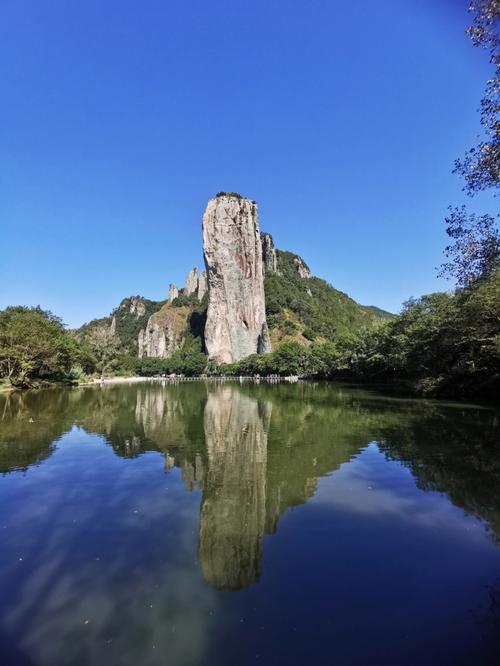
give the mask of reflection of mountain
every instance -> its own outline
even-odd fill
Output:
[[[271,403],[260,402],[227,385],[210,392],[205,408],[204,421],[207,461],[207,469],[203,484],[203,496],[200,520],[199,556],[204,578],[218,589],[237,589],[255,581],[259,572],[262,546],[261,539],[264,531],[266,502],[267,432],[271,414]]]
[[[197,487],[202,491],[199,540],[199,561],[206,580],[219,589],[233,589],[253,583],[259,575],[263,534],[275,532],[280,518],[287,509],[304,502],[315,492],[317,479],[348,462],[373,440],[386,455],[407,465],[422,489],[445,492],[456,506],[486,522],[500,539],[500,463],[498,414],[492,410],[411,400],[394,400],[363,391],[316,384],[262,386],[194,383],[162,386],[158,384],[94,387],[75,390],[52,390],[0,396],[0,472],[25,469],[50,455],[58,438],[75,424],[92,433],[102,434],[118,456],[130,458],[147,451],[160,451],[165,457],[165,468],[180,467],[187,490]]]

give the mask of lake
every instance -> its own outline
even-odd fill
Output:
[[[368,390],[317,383],[262,385],[202,381],[176,384],[145,383],[6,394],[0,396],[0,663],[5,666],[128,665],[210,666],[335,664],[476,665],[500,662],[500,413],[487,407],[388,397]]]

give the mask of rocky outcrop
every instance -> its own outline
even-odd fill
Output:
[[[266,275],[278,272],[278,266],[276,250],[274,244],[272,237],[269,233],[265,233],[261,233],[262,253],[263,267],[264,275]]]
[[[119,306],[120,310],[124,310],[138,318],[142,316],[146,313],[146,306],[142,298],[138,297],[130,297],[123,300]]]
[[[189,271],[185,284],[183,292],[185,296],[189,296],[197,291],[198,287],[198,269],[195,267]]]
[[[182,291],[183,295],[190,296],[195,293],[200,302],[208,289],[207,276],[205,271],[200,273],[196,267],[190,270],[186,279],[185,285]]]
[[[207,276],[205,271],[203,271],[200,275],[198,281],[198,286],[197,293],[198,299],[200,302],[202,301],[204,296],[208,289]]]
[[[182,346],[182,334],[187,326],[187,317],[189,313],[189,309],[185,307],[171,307],[168,303],[149,318],[146,328],[139,333],[138,340],[138,357],[148,357],[167,358],[170,356]]]
[[[221,195],[209,201],[203,219],[203,247],[207,273],[209,297],[205,333],[205,342],[209,358],[219,363],[232,363],[251,354],[270,351],[271,347],[266,320],[262,252],[256,204],[247,199],[231,195]]]
[[[174,284],[170,284],[169,287],[168,302],[171,303],[174,299],[178,297],[179,293],[177,286]]]
[[[297,271],[300,277],[307,279],[312,277],[312,274],[310,270],[303,260],[300,257],[296,256],[294,258],[294,263]]]

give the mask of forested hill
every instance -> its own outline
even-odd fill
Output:
[[[346,294],[336,289],[325,280],[312,276],[307,265],[299,256],[290,252],[276,250],[279,272],[268,274],[265,279],[266,313],[273,343],[286,339],[294,339],[305,344],[312,341],[337,340],[383,320],[393,318],[392,314],[373,306],[361,306]]]

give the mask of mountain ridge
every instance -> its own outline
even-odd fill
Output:
[[[201,271],[196,267],[190,268],[183,289],[171,283],[166,300],[156,301],[138,296],[125,297],[109,316],[91,321],[75,331],[77,337],[84,341],[88,336],[113,337],[117,353],[142,358],[168,358],[185,347],[193,345],[216,364],[233,363],[253,354],[270,351],[272,346],[287,341],[294,341],[306,346],[318,342],[338,341],[393,316],[376,306],[363,306],[324,280],[315,276],[300,255],[276,248],[272,235],[259,229],[258,210],[256,202],[237,193],[220,192],[207,203],[202,223],[202,230],[205,270]]]
[[[305,261],[297,253],[276,249],[277,271],[265,276],[264,285],[266,300],[266,312],[272,345],[289,340],[294,340],[306,346],[314,341],[337,340],[363,328],[394,317],[392,313],[372,305],[365,306],[358,303],[347,294],[337,289],[325,280],[316,276],[302,277],[293,265],[296,258],[309,270]],[[181,339],[183,334],[191,334],[196,338],[201,338],[203,350],[204,344],[200,323],[206,314],[207,300],[206,292],[199,301],[196,290],[187,297],[181,287],[173,300],[154,300],[139,295],[127,296],[106,316],[94,319],[73,330],[78,338],[84,340],[94,328],[106,329],[118,338],[121,353],[139,357],[139,336],[153,316],[174,311],[176,315],[182,311],[185,316],[185,326],[180,330],[177,321],[177,333]]]

